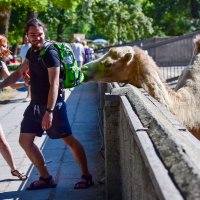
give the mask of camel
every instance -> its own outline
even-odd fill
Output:
[[[104,55],[102,57],[83,66],[83,72],[85,76],[86,81],[113,82],[122,82],[131,84],[139,88],[143,88],[153,97],[166,107],[170,112],[174,114],[181,123],[185,125],[190,132],[196,137],[200,140],[200,105],[199,107],[200,92],[200,39],[196,41],[197,51],[194,63],[192,67],[189,71],[189,75],[187,79],[183,81],[185,82],[179,86],[176,91],[169,87],[160,73],[158,67],[152,58],[143,50],[136,46],[132,47],[128,46],[112,48]]]

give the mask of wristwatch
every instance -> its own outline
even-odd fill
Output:
[[[54,112],[53,111],[53,109],[47,108],[46,107],[46,111],[50,113]]]

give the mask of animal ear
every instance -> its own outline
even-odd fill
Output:
[[[125,62],[129,62],[132,58],[132,56],[133,56],[131,52],[129,52],[125,54],[123,59],[124,59]]]

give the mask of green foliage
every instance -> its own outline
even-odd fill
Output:
[[[50,39],[55,40],[57,40],[58,39],[58,25],[62,25],[64,30],[62,34],[60,35],[59,36],[60,37],[64,40],[65,40],[69,41],[72,31],[70,31],[75,17],[75,12],[73,12],[73,7],[71,11],[70,9],[66,10],[56,7],[52,4],[49,4],[47,11],[39,14],[39,18],[47,25],[48,29],[47,37]]]
[[[93,1],[82,0],[84,1],[75,1],[77,2],[71,1],[71,2],[75,3],[71,5],[69,1],[67,6],[65,0],[65,6],[64,6],[62,1],[54,1],[50,1],[53,3],[49,4],[47,12],[44,12],[40,13],[39,18],[41,18],[46,24],[49,29],[48,33],[48,37],[54,40],[60,40],[60,38],[65,41],[70,41],[71,39],[72,34],[76,33],[80,33],[87,34],[87,33],[91,28],[91,14],[90,3]],[[56,2],[57,2],[56,7],[55,4]],[[82,3],[77,3],[80,2]],[[64,8],[67,7],[66,9]]]
[[[27,8],[31,8],[32,11],[40,11],[44,10],[47,6],[48,4],[48,0],[33,0],[35,1],[29,0],[16,0],[18,1],[14,0],[0,0],[0,7],[1,11],[5,10],[6,11],[10,9],[17,9],[21,7]]]
[[[103,38],[110,41],[111,44],[126,42],[157,36],[174,35],[179,35],[198,30],[200,23],[200,0],[119,0],[38,0],[31,1],[29,0],[0,0],[0,9],[1,15],[11,10],[12,10],[10,21],[8,38],[9,37],[10,44],[21,43],[25,25],[26,23],[28,10],[40,13],[38,17],[48,26],[48,33],[47,37],[54,40],[59,40],[70,41],[72,34],[77,33],[85,34],[87,39]],[[5,23],[0,22],[0,29]]]
[[[53,3],[51,4],[58,8],[67,10],[70,9],[74,10],[79,4],[81,1],[82,0],[75,0],[77,1],[71,0],[66,0],[68,1],[64,0],[49,0],[49,3]]]
[[[20,7],[21,8],[16,9],[11,12],[11,16],[10,21],[13,23],[10,23],[8,35],[9,42],[10,44],[14,44],[19,43],[17,44],[22,44],[23,32],[24,34],[25,26],[26,22],[27,12],[24,8]]]
[[[32,10],[32,11],[36,11],[39,12],[45,10],[46,10],[46,9],[48,5],[48,0],[33,0],[35,1],[31,0],[16,0],[18,1],[13,1],[13,5],[12,3],[13,9],[18,9],[16,8],[22,7],[28,9],[28,8]]]
[[[45,10],[48,4],[48,0],[42,0],[44,1],[38,0],[31,1],[29,0],[20,0],[16,1],[12,0],[0,0],[0,10],[2,14],[11,12],[10,24],[7,24],[7,20],[5,18],[1,19],[0,24],[0,28],[1,26],[2,30],[6,29],[6,25],[10,25],[9,27],[8,38],[10,42],[10,44],[21,43],[24,31],[26,21],[27,17],[27,11],[28,9],[34,11],[41,11]],[[10,15],[6,16],[9,17]]]
[[[135,40],[150,36],[153,32],[153,30],[151,26],[151,18],[145,16],[142,10],[141,3],[138,1],[134,1],[131,3],[129,2],[128,1],[126,5],[126,0],[124,3],[116,1],[99,1],[93,8],[95,26],[99,31],[101,33],[106,36],[106,38],[110,40],[111,43],[115,43],[132,41]]]
[[[74,21],[73,24],[73,31],[76,33],[83,33],[87,35],[87,34],[90,29],[93,22],[92,13],[92,9],[93,1],[85,0],[83,0],[81,4],[78,5],[75,12],[76,12],[76,16]]]
[[[200,1],[198,0],[163,0],[159,1],[155,0],[144,0],[143,4],[146,15],[150,16],[153,20],[153,27],[155,31],[155,35],[159,36],[160,35],[179,35],[191,32],[191,31],[198,30],[199,26],[199,22],[198,18],[200,17],[199,12],[198,10],[198,12],[194,14],[194,8],[193,10],[192,7],[192,2],[196,2],[195,7],[196,9],[200,8]],[[196,19],[193,18],[194,15],[198,15],[199,17]]]
[[[12,5],[11,7],[12,3],[12,0],[0,0],[0,9],[2,13],[5,12],[6,12],[11,9]]]

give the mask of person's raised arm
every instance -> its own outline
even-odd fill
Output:
[[[25,60],[22,64],[16,71],[11,74],[9,72],[6,66],[7,65],[3,66],[2,70],[2,74],[1,74],[3,79],[5,79],[4,81],[0,83],[0,89],[5,88],[3,87],[11,86],[13,88],[23,87],[24,85],[24,83],[20,84],[22,83],[16,83],[28,69],[29,65],[29,62],[26,58]]]

